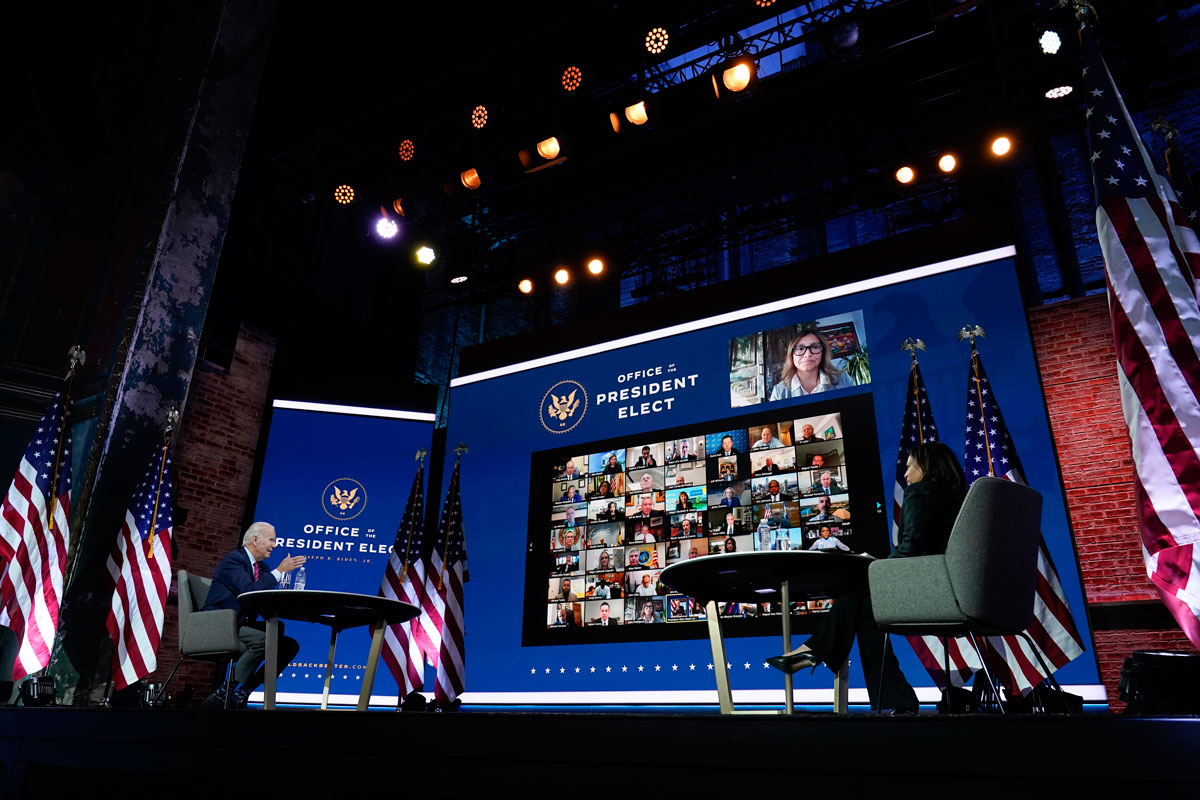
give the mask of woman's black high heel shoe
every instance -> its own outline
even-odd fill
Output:
[[[814,670],[821,662],[813,656],[810,650],[797,653],[768,657],[765,662],[773,667],[786,673],[791,674],[803,669],[810,668]]]

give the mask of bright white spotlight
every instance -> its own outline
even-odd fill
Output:
[[[387,217],[382,217],[377,222],[375,228],[377,234],[384,239],[391,239],[397,235],[398,231],[398,227],[395,221]]]
[[[454,277],[450,279],[450,284],[460,284],[465,282],[468,280],[468,276],[464,275],[460,275]]]
[[[436,257],[435,251],[431,248],[427,246],[423,246],[416,252],[416,257],[419,263],[426,265],[432,264]]]
[[[1049,89],[1045,93],[1045,97],[1048,99],[1060,99],[1067,96],[1073,92],[1074,87],[1070,85],[1063,85]]]
[[[587,268],[590,273],[594,275],[600,275],[604,270],[605,266],[603,261],[597,257],[592,259],[587,262]]]
[[[1045,30],[1039,39],[1039,44],[1044,54],[1056,54],[1059,50],[1062,44],[1061,37],[1053,30]]]
[[[903,166],[896,171],[895,176],[897,181],[903,184],[907,184],[913,181],[916,175],[914,170],[908,166]]]
[[[1012,142],[1007,136],[999,136],[992,141],[991,148],[992,153],[997,156],[1003,156],[1009,153],[1012,147]]]
[[[523,279],[519,282],[518,287],[519,291],[524,294],[530,294],[533,290],[533,282],[529,279]]]
[[[560,285],[564,285],[568,283],[570,279],[570,274],[568,270],[564,268],[559,268],[554,274],[554,280]]]
[[[957,164],[955,156],[951,154],[945,154],[937,161],[939,169],[945,173],[950,173],[956,168]]]

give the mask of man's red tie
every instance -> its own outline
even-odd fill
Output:
[[[258,562],[254,562],[253,567],[253,578],[255,581],[259,580],[260,574],[260,568]]]

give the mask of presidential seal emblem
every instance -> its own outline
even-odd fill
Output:
[[[322,506],[328,516],[338,520],[349,520],[361,515],[367,503],[367,494],[364,486],[358,481],[352,478],[340,478],[331,482],[324,490],[322,494]]]
[[[588,400],[586,391],[580,382],[572,380],[563,380],[552,386],[546,393],[541,402],[539,416],[542,425],[548,432],[559,434],[569,432],[581,422],[587,410]]]

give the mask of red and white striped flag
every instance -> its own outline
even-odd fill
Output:
[[[1080,31],[1083,54],[1088,141],[1097,199],[1097,232],[1105,263],[1122,405],[1132,444],[1135,494],[1146,570],[1164,602],[1194,646],[1200,648],[1200,306],[1197,301],[1200,248],[1191,218],[1182,208],[1169,182],[1157,173],[1095,43],[1091,29],[1085,24]]]
[[[164,443],[152,459],[130,502],[122,529],[107,562],[107,580],[113,594],[106,625],[114,644],[113,678],[115,689],[121,690],[152,673],[157,667],[157,652],[162,632],[167,593],[171,582],[172,514],[174,487],[168,443]]]
[[[1024,484],[1025,480],[1017,452],[973,341],[968,381],[964,470],[968,486],[981,476],[989,475]],[[1062,667],[1083,652],[1082,639],[1075,624],[1044,539],[1039,536],[1038,577],[1034,600],[1034,619],[1026,632],[1052,670]],[[1005,684],[1010,694],[1026,694],[1046,679],[1027,641],[1019,636],[989,637],[986,657],[994,672]]]
[[[398,528],[380,590],[380,596],[410,603],[419,608],[423,607],[425,574],[423,525],[424,513],[422,462],[415,476],[402,520]],[[413,630],[420,627],[419,618],[388,626],[384,636],[382,655],[397,683],[401,699],[423,687],[424,656]]]
[[[939,441],[937,427],[918,364],[914,355],[909,377],[897,459],[893,499],[893,546],[898,545],[904,492],[908,485],[905,476],[908,454],[917,444]],[[935,636],[914,636],[906,637],[918,657],[936,684],[943,689],[946,685],[946,656],[948,651],[950,667],[950,684],[961,687],[981,665],[977,654],[966,638],[949,638],[944,647],[942,638]]]
[[[71,474],[70,388],[73,376],[73,370],[41,418],[23,455],[3,503],[0,524],[0,558],[7,562],[0,583],[0,623],[13,631],[20,644],[11,680],[18,681],[48,665],[58,624],[69,536]]]
[[[432,586],[441,601],[443,610],[435,696],[438,706],[444,708],[453,702],[463,691],[465,676],[465,657],[463,587],[468,578],[466,549],[462,521],[459,483],[460,477],[460,464],[456,461],[442,514],[438,536],[431,557],[427,586]]]

